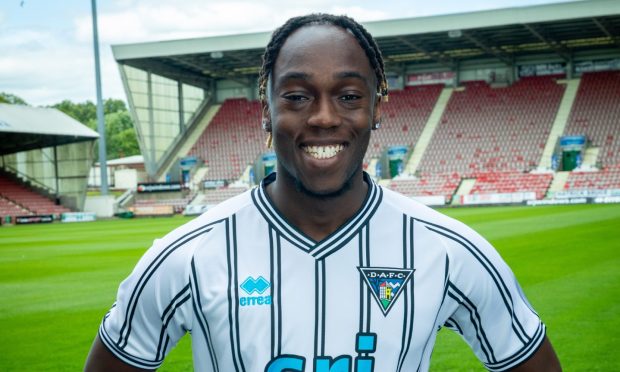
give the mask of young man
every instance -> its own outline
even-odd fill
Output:
[[[86,371],[156,369],[169,351],[185,333],[191,332],[194,366],[197,371],[255,371],[378,372],[427,370],[438,329],[445,325],[461,334],[488,370],[555,371],[561,367],[545,334],[545,327],[526,300],[509,268],[485,240],[462,224],[375,184],[362,170],[362,163],[371,133],[380,124],[382,97],[388,97],[381,54],[371,36],[351,18],[323,15],[293,18],[274,33],[265,53],[260,88],[263,105],[263,125],[270,134],[278,158],[277,173],[267,177],[258,188],[227,201],[155,243],[120,287],[117,302],[104,318],[87,362]]]

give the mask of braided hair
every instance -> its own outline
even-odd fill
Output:
[[[355,37],[367,56],[371,66],[374,71],[377,81],[377,92],[383,99],[387,101],[388,95],[388,87],[384,69],[384,62],[380,51],[375,41],[368,31],[361,25],[351,18],[346,16],[336,16],[328,14],[318,13],[291,18],[279,28],[274,31],[263,55],[263,62],[259,76],[259,96],[262,101],[266,101],[267,97],[268,83],[281,48],[286,40],[294,31],[308,25],[330,25],[337,26],[349,31]]]

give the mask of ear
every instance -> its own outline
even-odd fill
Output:
[[[381,122],[382,115],[381,113],[381,109],[383,98],[380,94],[377,94],[376,98],[375,99],[373,110],[373,119],[372,124]]]
[[[261,118],[263,129],[267,132],[271,132],[271,123],[272,125],[271,114],[270,109],[268,104],[265,100],[261,100]]]

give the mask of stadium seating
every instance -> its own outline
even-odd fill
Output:
[[[474,185],[469,194],[515,193],[518,192],[536,192],[536,199],[543,199],[553,179],[553,174],[549,173],[539,174],[515,172],[483,172],[475,175],[476,180]]]
[[[261,127],[260,102],[243,99],[229,99],[225,101],[208,126],[191,149],[189,154],[201,158],[209,169],[204,179],[211,180],[222,180],[233,181],[239,178],[248,165],[252,164],[260,154],[266,150],[265,145],[266,134]]]
[[[391,91],[389,94],[389,101],[382,104],[382,118],[381,128],[373,132],[365,158],[365,162],[369,163],[370,159],[379,157],[386,147],[393,145],[406,145],[410,150],[414,146],[423,130],[426,123],[443,88],[443,85],[429,85],[423,86],[408,87],[400,91]]]
[[[3,198],[22,210],[12,209],[15,214],[9,214],[13,216],[19,215],[40,214],[52,214],[56,216],[66,212],[70,212],[70,209],[60,205],[56,205],[52,200],[34,191],[23,184],[15,180],[7,174],[0,173],[0,199]]]
[[[205,190],[202,202],[207,205],[214,205],[219,203],[232,197],[240,194],[246,191],[248,189],[245,187],[231,187],[209,190]]]
[[[443,195],[447,203],[451,200],[463,178],[476,178],[471,194],[535,192],[537,200],[544,197],[553,179],[553,174],[529,174],[538,164],[565,89],[557,80],[562,76],[524,77],[509,87],[493,88],[483,81],[466,82],[463,89],[454,92],[418,168],[415,178],[391,180],[388,187],[410,196]],[[584,73],[565,134],[586,134],[593,144],[600,147],[599,160],[606,169],[601,172],[572,172],[564,189],[571,190],[589,188],[620,188],[620,77],[620,72]],[[264,133],[260,127],[260,102],[243,99],[228,99],[223,104],[211,123],[191,150],[191,154],[201,157],[209,168],[206,179],[234,181],[264,150]],[[415,145],[442,90],[442,85],[412,87],[390,92],[390,100],[382,106],[383,121],[380,130],[373,132],[365,159],[366,166],[372,158],[378,158],[389,145],[404,145],[411,149]],[[204,191],[204,204],[215,204],[244,191],[244,187]]]
[[[7,216],[11,216],[28,215],[32,214],[29,210],[24,209],[7,199],[0,197],[0,218]]]
[[[609,167],[601,171],[595,172],[584,172],[574,171],[570,173],[564,188],[565,191],[597,190],[615,189],[620,190],[620,167],[616,166],[614,167]]]
[[[391,181],[388,187],[407,196],[444,196],[446,203],[450,202],[459,185],[461,178],[458,173],[442,174],[420,174],[419,177],[411,179],[395,179]]]
[[[598,161],[602,168],[620,164],[620,71],[608,71],[604,72],[584,73],[571,111],[568,124],[564,132],[567,135],[586,135],[591,146],[600,147]]]
[[[464,90],[454,92],[446,108],[444,114],[418,169],[426,173],[446,173],[457,172],[461,175],[470,177],[479,172],[517,171],[524,172],[534,169],[540,159],[564,91],[564,86],[556,83],[557,76],[523,78],[510,87],[492,88],[486,83],[481,81],[466,82]]]

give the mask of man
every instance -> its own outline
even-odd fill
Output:
[[[186,332],[191,332],[194,366],[197,371],[257,371],[375,372],[428,370],[437,330],[444,325],[460,333],[489,370],[554,371],[561,367],[545,334],[545,327],[525,299],[511,271],[486,241],[462,224],[375,184],[361,169],[371,130],[380,127],[382,98],[388,95],[381,54],[371,36],[353,19],[320,14],[294,18],[275,31],[266,50],[260,81],[264,128],[270,133],[277,156],[277,173],[269,175],[258,188],[227,201],[156,242],[121,285],[115,305],[104,318],[87,362],[86,371],[156,369],[167,353]]]

